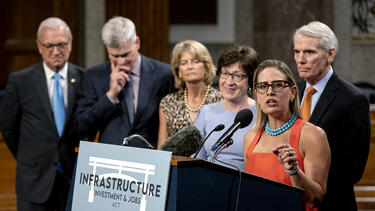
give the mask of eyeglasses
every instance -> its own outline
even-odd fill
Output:
[[[247,76],[243,74],[241,74],[237,72],[232,73],[226,72],[220,72],[220,78],[224,79],[228,79],[230,75],[234,81],[239,82],[243,80],[245,78],[247,78]]]
[[[42,42],[38,41],[40,45],[47,49],[48,50],[50,51],[54,48],[52,47],[56,47],[58,50],[62,51],[60,50],[64,50],[69,43],[71,41],[66,42],[62,42],[55,44],[47,43],[43,44]]]
[[[255,90],[260,94],[266,94],[268,91],[269,87],[272,87],[272,90],[275,92],[281,92],[287,87],[291,86],[290,82],[282,80],[277,80],[279,81],[274,81],[270,84],[269,84],[266,82],[259,82],[255,84]]]

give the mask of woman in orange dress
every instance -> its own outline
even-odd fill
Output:
[[[312,208],[318,206],[322,201],[326,191],[326,185],[330,163],[330,150],[325,132],[320,128],[312,124],[301,119],[300,103],[298,97],[296,84],[290,69],[287,65],[280,61],[272,60],[266,60],[259,65],[254,75],[254,95],[257,105],[257,118],[254,128],[248,131],[244,138],[244,168],[246,172],[297,187],[305,190],[304,199],[306,206],[306,210],[318,210]]]

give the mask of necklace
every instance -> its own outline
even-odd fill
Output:
[[[294,113],[293,113],[290,118],[284,125],[279,128],[275,129],[271,129],[269,126],[269,121],[267,121],[266,125],[265,130],[268,134],[272,136],[276,136],[281,134],[290,128],[294,123],[297,118],[297,115]]]
[[[202,106],[203,106],[205,102],[209,92],[209,87],[211,86],[207,86],[206,92],[204,97],[201,103],[198,108],[194,109],[189,106],[187,99],[187,90],[185,86],[184,90],[184,102],[187,108],[190,112],[197,113]]]

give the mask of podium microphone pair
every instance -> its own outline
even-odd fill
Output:
[[[236,116],[234,120],[234,122],[229,128],[216,142],[213,146],[212,145],[211,152],[213,152],[217,150],[217,149],[223,146],[228,143],[233,135],[239,128],[243,128],[248,126],[251,122],[253,118],[253,116],[252,112],[248,109],[244,109],[240,111],[239,111]]]
[[[199,152],[206,141],[212,133],[216,131],[220,131],[224,129],[224,124],[219,124],[209,133],[203,141],[199,130],[193,125],[187,126],[168,139],[160,149],[167,151],[172,151],[173,155],[185,156],[188,157],[193,154],[196,153],[194,157],[195,158]],[[236,131],[240,128],[243,128],[249,125],[253,117],[252,112],[248,109],[243,109],[237,113],[234,122],[224,134],[218,139],[214,145],[211,150],[215,150],[228,142]]]

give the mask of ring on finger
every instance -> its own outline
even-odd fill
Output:
[[[294,153],[292,151],[288,151],[288,156],[293,156]]]

